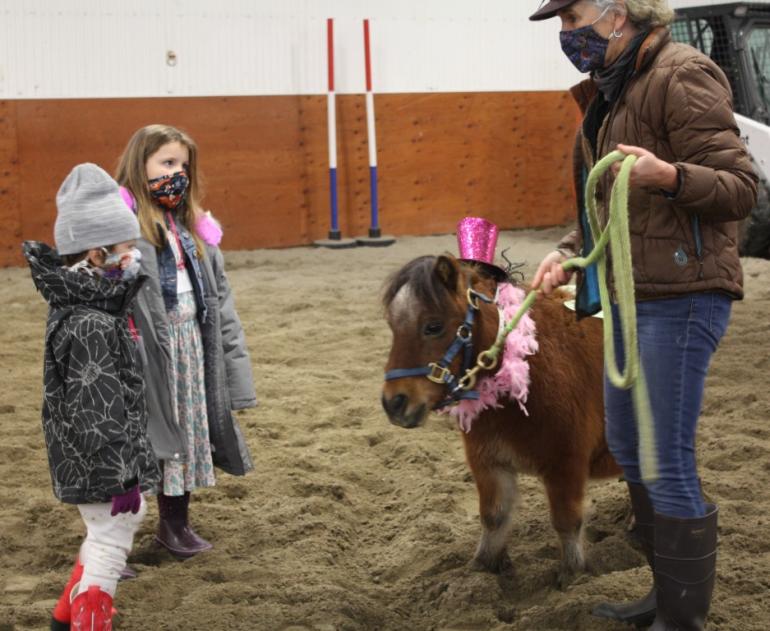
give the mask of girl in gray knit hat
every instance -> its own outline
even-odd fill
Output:
[[[142,271],[150,277],[147,290],[138,297],[135,322],[146,344],[149,359],[145,376],[148,391],[149,435],[163,471],[162,489],[158,496],[159,521],[156,540],[178,558],[187,558],[213,547],[190,527],[188,511],[192,491],[215,484],[214,466],[234,475],[243,475],[253,467],[233,411],[257,405],[250,361],[241,324],[236,312],[218,244],[222,233],[218,225],[200,207],[197,168],[197,148],[190,136],[170,126],[152,125],[139,129],[130,140],[119,163],[116,179],[124,188],[124,199],[135,210],[141,229]]]
[[[45,342],[43,424],[55,497],[63,502],[77,505],[88,531],[69,580],[53,612],[51,629],[111,629],[112,603],[119,577],[147,507],[141,493],[155,490],[161,475],[146,433],[147,420],[142,372],[136,341],[129,329],[128,310],[146,278],[138,278],[140,252],[134,247],[140,232],[136,218],[126,209],[114,180],[95,164],[81,164],[73,169],[57,193],[56,251],[41,242],[24,242],[24,252],[31,269],[34,283],[50,305]]]

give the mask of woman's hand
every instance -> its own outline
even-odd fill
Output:
[[[565,271],[561,265],[567,258],[559,251],[553,251],[546,256],[541,263],[532,281],[532,289],[539,289],[542,293],[547,294],[551,293],[557,287],[567,284],[572,276],[573,271]]]
[[[652,152],[640,147],[618,144],[617,149],[627,155],[636,155],[638,159],[631,171],[629,184],[633,187],[652,187],[661,189],[670,193],[676,193],[678,186],[678,174],[675,166],[656,157]],[[621,163],[617,162],[612,165],[613,174],[616,178],[620,170]]]

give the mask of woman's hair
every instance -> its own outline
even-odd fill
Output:
[[[205,253],[202,242],[195,229],[195,221],[200,211],[199,201],[200,193],[197,171],[197,146],[190,136],[184,132],[171,126],[155,124],[141,128],[135,132],[129,141],[120,159],[115,178],[118,183],[128,189],[135,197],[137,216],[143,237],[157,248],[163,247],[167,231],[162,210],[154,203],[149,190],[146,166],[147,160],[167,143],[178,142],[187,148],[189,153],[189,161],[186,170],[189,180],[189,184],[184,203],[176,210],[176,219],[182,223],[191,234],[195,242],[199,258]]]
[[[614,6],[626,14],[634,26],[642,29],[660,26],[665,26],[671,23],[674,17],[674,12],[669,6],[667,0],[625,0],[622,3],[617,0],[593,0],[594,4],[602,11]]]

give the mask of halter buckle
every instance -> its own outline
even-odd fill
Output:
[[[451,373],[448,368],[442,366],[432,361],[428,366],[431,371],[428,375],[426,375],[429,380],[435,383],[443,385],[448,382],[448,377],[450,377]]]
[[[478,311],[480,308],[480,301],[482,301],[489,304],[493,302],[491,299],[470,287],[468,287],[466,294],[467,302],[474,310]]]
[[[462,323],[458,328],[456,334],[457,338],[466,343],[470,342],[472,338],[472,329],[466,325],[468,324]]]

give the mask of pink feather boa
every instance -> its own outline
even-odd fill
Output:
[[[195,231],[200,238],[207,244],[213,246],[219,246],[223,235],[221,225],[212,215],[208,210],[205,213],[198,215],[195,224]],[[136,212],[136,201],[132,193],[126,187],[120,186],[120,193],[123,200],[131,211]]]
[[[524,414],[528,414],[525,406],[527,399],[530,382],[528,356],[537,352],[538,348],[535,323],[527,312],[506,339],[501,365],[496,374],[481,378],[476,387],[480,396],[478,400],[462,400],[456,405],[446,408],[441,412],[454,416],[460,429],[466,433],[471,431],[473,423],[485,409],[500,408],[506,403],[505,399],[517,402]],[[509,322],[517,312],[526,295],[524,290],[507,283],[499,285],[496,303],[504,323]]]

